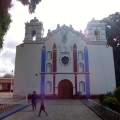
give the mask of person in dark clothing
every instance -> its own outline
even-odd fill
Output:
[[[32,108],[34,112],[34,107],[36,111],[36,105],[37,99],[37,95],[35,91],[33,91],[32,98]]]
[[[45,110],[44,103],[42,99],[41,104],[40,110],[39,112],[39,116],[40,116],[42,109],[46,114],[46,116],[48,116],[47,112]]]

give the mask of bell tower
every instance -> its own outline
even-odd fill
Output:
[[[39,21],[35,16],[34,19],[33,19],[28,23],[29,22],[25,23],[25,35],[24,42],[33,41],[42,41],[43,33],[43,26],[42,22],[39,22]]]
[[[85,37],[88,38],[88,41],[107,41],[106,38],[105,27],[105,23],[101,23],[97,20],[96,20],[93,18],[87,25],[86,29],[85,30]]]

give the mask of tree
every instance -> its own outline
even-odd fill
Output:
[[[15,77],[11,74],[6,73],[3,77],[4,78],[8,78]]]
[[[112,14],[105,18],[99,21],[102,22],[106,23],[106,32],[107,44],[111,46],[112,47],[113,47],[114,62],[115,68],[116,84],[118,88],[120,85],[120,13],[118,12],[114,13],[116,14]]]
[[[23,5],[27,5],[29,9],[29,11],[31,14],[35,12],[36,6],[37,5],[42,1],[40,0],[17,0],[20,1]]]
[[[0,0],[0,51],[3,47],[4,35],[6,34],[9,28],[11,21],[12,23],[11,16],[9,13],[9,10],[12,6],[11,1],[13,0]],[[27,5],[29,10],[30,15],[31,14],[35,12],[36,6],[38,4],[42,1],[40,0],[16,0],[19,1],[24,5]]]

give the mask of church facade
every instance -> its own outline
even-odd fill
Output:
[[[58,24],[56,29],[52,31],[48,30],[47,36],[43,38],[43,24],[38,19],[34,18],[29,22],[25,23],[25,37],[23,43],[17,46],[16,49],[15,71],[14,84],[14,94],[26,94],[31,95],[34,90],[35,92],[44,98],[58,98],[62,99],[67,98],[78,98],[78,93],[85,97],[85,98],[89,98],[93,96],[106,93],[112,91],[116,88],[115,76],[113,56],[113,52],[112,47],[108,46],[107,43],[105,29],[105,23],[101,23],[97,20],[93,19],[88,23],[83,35],[82,31],[79,32],[73,29],[71,25],[69,27],[65,25],[61,26]]]

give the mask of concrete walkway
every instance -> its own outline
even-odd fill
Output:
[[[10,116],[3,119],[4,120],[101,120],[101,118],[100,118],[86,106],[81,102],[78,100],[46,100],[44,101],[45,105],[45,108],[48,114],[48,116],[46,116],[46,115],[42,110],[41,115],[42,116],[38,116],[40,105],[40,103],[37,103],[37,109],[36,111],[32,111],[32,106],[30,106],[18,112],[13,114]]]

